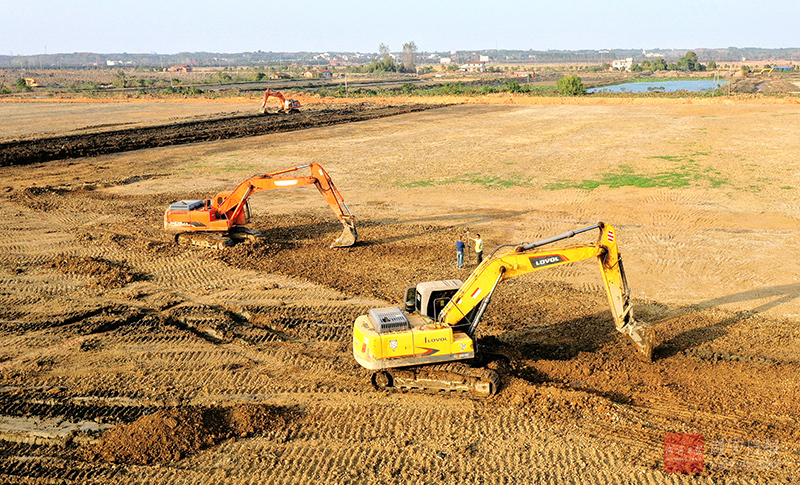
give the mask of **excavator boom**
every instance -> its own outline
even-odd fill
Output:
[[[439,314],[438,322],[451,327],[467,325],[469,336],[473,335],[482,315],[481,309],[488,305],[490,296],[499,282],[520,275],[594,258],[598,261],[617,330],[629,337],[639,351],[649,360],[652,356],[654,334],[650,326],[634,319],[630,302],[630,291],[627,284],[621,257],[617,247],[615,230],[612,226],[602,223],[534,243],[519,245],[513,250],[491,255],[475,270]],[[547,245],[593,229],[599,229],[600,235],[596,243],[549,249],[542,249]]]

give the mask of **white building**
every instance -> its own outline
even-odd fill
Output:
[[[633,57],[629,57],[623,60],[616,60],[612,61],[612,69],[615,70],[626,71],[630,71],[633,64]]]
[[[485,72],[485,61],[473,61],[467,63],[460,66],[460,70],[466,72]]]

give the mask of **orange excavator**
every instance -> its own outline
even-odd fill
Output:
[[[279,100],[278,113],[292,113],[299,112],[298,108],[301,106],[299,100],[285,98],[280,92],[268,88],[265,92],[261,107],[261,114],[267,114],[267,102],[270,96],[275,97]]]
[[[327,172],[317,163],[310,164],[252,177],[242,182],[232,191],[218,193],[214,198],[206,200],[182,200],[171,204],[164,214],[164,228],[167,232],[175,234],[176,241],[180,244],[220,249],[230,246],[239,241],[254,241],[264,237],[261,233],[245,227],[250,218],[249,197],[257,191],[315,185],[345,228],[342,233],[330,247],[349,247],[354,245],[358,237],[353,216]],[[312,176],[284,177],[277,176],[309,167]]]

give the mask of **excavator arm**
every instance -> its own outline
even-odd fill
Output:
[[[340,193],[327,173],[319,164],[311,163],[310,164],[291,168],[250,178],[239,184],[231,193],[219,193],[211,205],[215,205],[218,214],[224,214],[229,220],[236,220],[250,196],[259,191],[314,185],[329,205],[344,227],[342,235],[335,241],[331,247],[342,247],[351,246],[357,241],[357,233],[353,216]],[[311,175],[304,177],[277,177],[280,175],[296,171],[303,168],[310,168]]]
[[[261,107],[262,107],[262,110],[266,110],[268,100],[270,96],[277,97],[282,107],[285,102],[285,98],[281,93],[268,88],[265,92]]]
[[[629,291],[620,254],[617,246],[615,229],[610,225],[601,222],[596,225],[536,242],[517,246],[513,249],[498,253],[503,247],[499,248],[475,270],[442,310],[438,317],[438,322],[446,326],[465,328],[468,335],[472,336],[498,284],[502,281],[519,275],[594,258],[598,261],[617,330],[628,336],[637,348],[647,359],[651,359],[655,336],[651,326],[633,318]],[[596,243],[549,249],[542,248],[547,245],[597,228],[601,233]]]

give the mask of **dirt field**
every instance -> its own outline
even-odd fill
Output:
[[[800,469],[800,329],[800,263],[797,259],[800,174],[800,104],[758,101],[602,101],[558,104],[553,99],[524,105],[497,98],[486,104],[457,105],[367,120],[243,138],[215,140],[2,168],[0,215],[0,483],[695,483],[792,483]],[[459,234],[481,232],[489,252],[499,244],[536,240],[602,221],[616,225],[638,317],[654,325],[658,340],[653,363],[641,361],[614,328],[595,263],[579,263],[506,282],[498,290],[478,335],[487,346],[509,357],[489,364],[503,376],[499,395],[484,401],[433,395],[379,393],[351,355],[351,322],[372,307],[398,303],[404,287],[419,281],[467,277],[476,262],[472,254],[464,270],[455,268],[454,240]],[[361,242],[350,249],[327,249],[342,229],[313,188],[254,195],[252,227],[267,233],[266,242],[215,251],[175,246],[161,228],[163,210],[176,199],[208,197],[250,176],[311,162],[325,166],[357,219]],[[0,131],[4,142],[136,124],[148,126],[239,115],[237,107],[224,104],[177,103],[172,117],[167,103],[95,103],[54,109],[54,103],[0,103]],[[702,433],[706,468],[696,476],[664,473],[664,440],[666,433]]]

